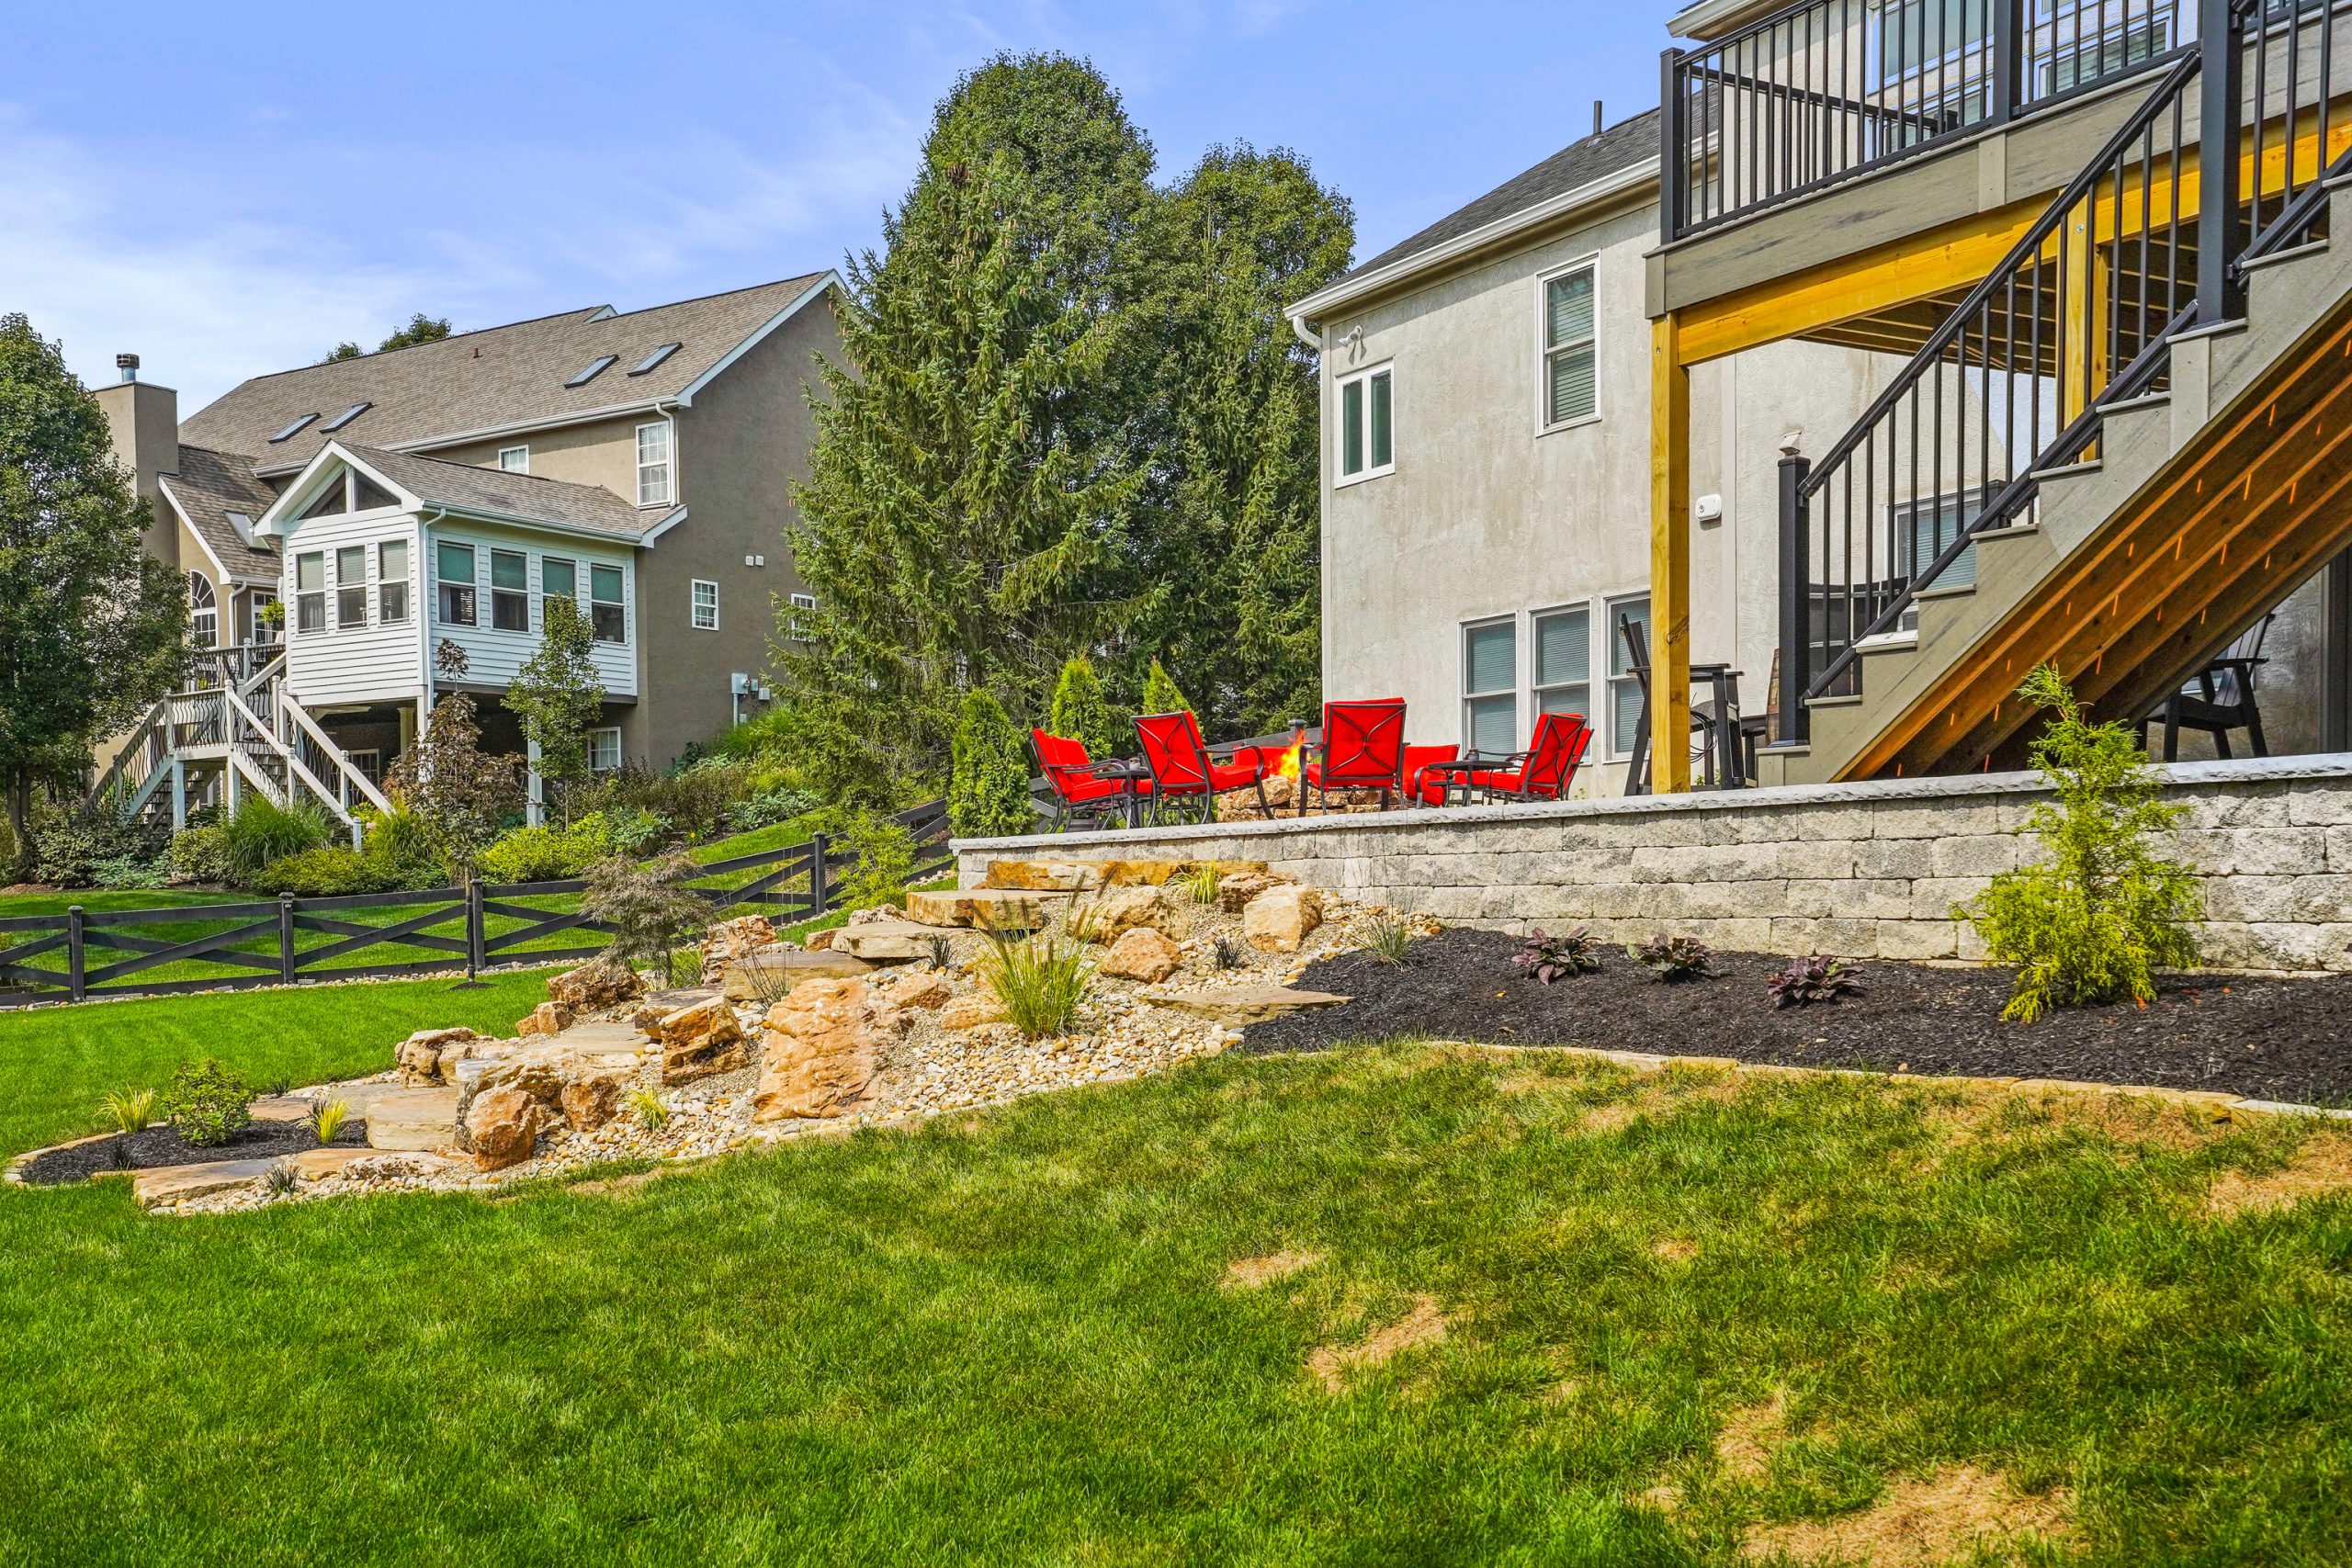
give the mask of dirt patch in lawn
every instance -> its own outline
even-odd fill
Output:
[[[2040,1496],[2018,1494],[2002,1475],[1963,1465],[1943,1467],[1926,1480],[1899,1482],[1871,1508],[1829,1520],[1795,1522],[1751,1529],[1743,1541],[1744,1555],[1754,1561],[1780,1554],[1804,1562],[1867,1562],[1873,1568],[1936,1568],[1960,1561],[2017,1561],[2018,1549],[2035,1536],[2054,1543],[2071,1535],[2071,1499],[2062,1491]]]
[[[1690,1051],[1763,1064],[1908,1071],[1914,1074],[2070,1079],[2216,1090],[2254,1098],[2323,1104],[2352,1100],[2352,1053],[2343,1046],[2342,1019],[2352,1013],[2352,975],[2295,979],[2166,977],[2154,1004],[2059,1010],[2031,1026],[2001,1022],[1998,1015],[2010,992],[2010,971],[1869,961],[1857,966],[1862,995],[1808,1008],[1774,1010],[1763,983],[1786,959],[1758,954],[1718,954],[1716,978],[1663,986],[1613,952],[1600,971],[1545,987],[1511,968],[1515,939],[1495,932],[1455,927],[1413,943],[1408,963],[1391,966],[1355,951],[1311,964],[1298,985],[1354,998],[1249,1027],[1240,1049],[1261,1054],[1411,1037],[1653,1052],[1668,1040]]]
[[[1405,1350],[1442,1341],[1448,1335],[1448,1320],[1433,1296],[1417,1292],[1410,1311],[1404,1316],[1375,1330],[1353,1346],[1318,1348],[1310,1354],[1307,1364],[1328,1393],[1344,1393],[1351,1371],[1383,1366]]]
[[[156,1123],[136,1134],[112,1135],[58,1147],[42,1153],[18,1169],[23,1181],[36,1185],[51,1185],[85,1179],[106,1173],[292,1155],[321,1146],[306,1122],[255,1121],[220,1145],[199,1145],[189,1143],[167,1123]],[[362,1147],[367,1143],[365,1122],[354,1118],[342,1123],[332,1147]]]
[[[1786,1417],[1786,1396],[1778,1391],[1764,1403],[1734,1410],[1713,1445],[1718,1467],[1725,1478],[1749,1480],[1762,1476],[1769,1469],[1772,1449],[1783,1434]]]
[[[1226,1289],[1256,1289],[1306,1269],[1321,1261],[1324,1255],[1320,1252],[1284,1250],[1259,1257],[1237,1259],[1229,1263],[1223,1279]]]
[[[1658,1240],[1652,1247],[1653,1254],[1663,1262],[1673,1265],[1684,1264],[1696,1258],[1699,1251],[1697,1245],[1684,1238],[1671,1237]]]
[[[2285,1208],[2307,1199],[2352,1191],[2352,1140],[2325,1136],[2310,1139],[2291,1164],[2257,1177],[2233,1170],[2224,1172],[2211,1184],[2203,1212],[2212,1218],[2228,1218],[2243,1213]]]

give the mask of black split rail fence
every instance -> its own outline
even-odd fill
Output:
[[[0,919],[0,1008],[295,984],[479,971],[503,964],[536,964],[583,960],[602,951],[614,928],[582,912],[582,879],[331,897],[99,910],[73,906],[62,914]],[[798,924],[836,909],[839,881],[857,862],[856,851],[835,837],[819,833],[811,840],[702,864],[684,885],[710,901],[714,916],[731,911],[764,914]],[[933,877],[951,864],[944,802],[932,802],[894,818],[915,840],[917,878]]]

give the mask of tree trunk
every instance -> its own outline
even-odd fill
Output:
[[[11,869],[12,879],[18,881],[30,881],[33,860],[33,849],[29,829],[32,775],[29,768],[20,767],[15,772],[8,792],[9,820],[16,847],[15,860]]]

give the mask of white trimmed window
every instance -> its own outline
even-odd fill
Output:
[[[322,551],[299,553],[294,561],[294,581],[296,605],[296,630],[303,634],[322,632],[327,629],[327,611],[325,592],[325,557]]]
[[[335,623],[338,629],[364,629],[368,624],[369,592],[366,547],[358,545],[339,547],[335,551]]]
[[[541,610],[543,629],[547,623],[555,600],[561,599],[569,602],[573,614],[585,614],[585,609],[579,593],[577,562],[568,558],[546,556],[541,558]]]
[[[589,765],[592,773],[605,773],[618,769],[622,763],[621,731],[617,727],[593,729],[588,734],[589,750]]]
[[[1518,750],[1518,673],[1516,643],[1517,617],[1513,616],[1466,625],[1463,629],[1463,731],[1465,749],[1490,755],[1510,754]]]
[[[1596,262],[1587,261],[1540,279],[1543,383],[1540,389],[1541,426],[1546,431],[1591,420],[1598,413],[1596,308]]]
[[[379,542],[377,547],[379,618],[380,625],[404,624],[409,618],[410,581],[410,545],[405,539]]]
[[[1581,716],[1591,724],[1590,651],[1590,609],[1585,604],[1536,613],[1532,625],[1533,712],[1538,716],[1555,714]]]
[[[817,609],[817,601],[814,595],[796,591],[787,596],[792,613],[788,618],[787,636],[789,640],[804,642],[811,640],[813,630],[807,614]]]
[[[444,624],[466,626],[476,625],[476,556],[472,545],[444,540],[436,542],[435,560],[437,592],[437,619]]]
[[[190,572],[187,578],[190,612],[189,633],[190,646],[199,649],[215,648],[219,640],[219,621],[217,593],[214,584],[201,573]]]
[[[673,493],[671,426],[667,421],[656,421],[636,427],[637,444],[638,503],[640,507],[670,504]]]
[[[497,455],[497,466],[503,471],[528,474],[530,470],[530,448],[526,444],[500,448]]]
[[[718,583],[706,580],[692,580],[691,584],[691,623],[694,629],[718,630]]]
[[[1606,632],[1609,641],[1609,757],[1621,761],[1630,756],[1642,711],[1643,698],[1640,679],[1634,673],[1629,647],[1620,626],[1621,620],[1629,620],[1640,628],[1648,657],[1655,659],[1655,647],[1651,636],[1650,604],[1647,594],[1610,601],[1606,606]]]
[[[1394,470],[1393,394],[1393,366],[1385,365],[1343,378],[1339,384],[1340,462],[1338,482],[1348,483],[1389,473]]]
[[[627,641],[627,625],[624,574],[620,567],[590,563],[590,614],[594,640],[619,644]]]

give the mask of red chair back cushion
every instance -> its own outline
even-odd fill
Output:
[[[1324,788],[1401,786],[1404,753],[1405,705],[1401,701],[1326,703],[1323,711],[1322,762],[1318,781]]]
[[[1546,714],[1539,719],[1531,752],[1522,771],[1526,794],[1545,798],[1556,798],[1565,794],[1589,746],[1591,731],[1581,715]]]
[[[1041,769],[1057,793],[1067,799],[1072,797],[1080,784],[1096,782],[1083,773],[1092,763],[1084,745],[1078,740],[1053,735],[1041,729],[1032,728],[1033,743]]]
[[[1194,715],[1187,710],[1175,713],[1137,717],[1136,728],[1145,761],[1159,794],[1197,793],[1211,788],[1210,760]]]

